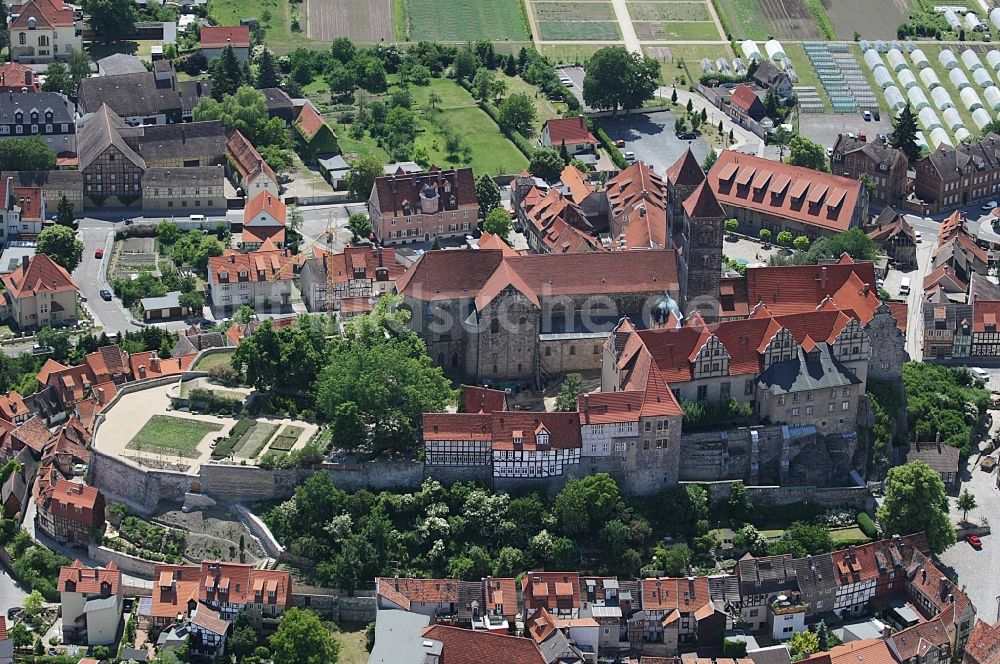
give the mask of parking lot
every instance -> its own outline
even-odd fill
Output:
[[[844,133],[856,133],[865,132],[870,141],[878,133],[890,134],[893,130],[891,120],[888,113],[883,113],[880,120],[865,121],[860,113],[840,114],[828,113],[821,114],[803,113],[799,115],[799,134],[821,145],[826,149],[833,147],[839,134]]]
[[[584,103],[582,91],[585,74],[583,67],[571,66],[566,67],[561,67],[557,68],[557,74],[562,78],[570,79],[571,83],[563,82],[575,95],[585,110],[589,110]]]
[[[690,143],[693,152],[699,163],[703,161],[709,150],[707,143],[701,138],[690,141],[678,139],[674,133],[675,116],[669,110],[645,114],[645,113],[626,116],[598,118],[596,122],[603,128],[613,140],[625,140],[625,147],[621,150],[634,152],[636,159],[652,166],[654,170],[661,174],[682,156]]]

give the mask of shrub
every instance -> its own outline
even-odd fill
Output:
[[[211,390],[200,388],[192,389],[189,395],[189,400],[193,408],[196,403],[203,406],[203,409],[209,412],[233,412],[238,410],[242,403],[241,400],[231,397],[222,396]]]
[[[869,538],[876,539],[878,535],[878,529],[870,516],[865,512],[860,512],[857,516],[857,520],[858,526],[863,533]]]
[[[603,128],[597,128],[596,134],[601,143],[603,148],[606,150],[615,166],[622,170],[628,168],[629,164],[620,150],[616,147],[614,143]]]

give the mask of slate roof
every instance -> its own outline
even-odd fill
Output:
[[[75,123],[74,112],[67,98],[60,93],[52,92],[30,92],[22,93],[12,93],[0,94],[0,124],[15,124],[15,112],[22,111],[25,123],[29,121],[31,111],[37,111],[39,116],[39,123],[44,124],[45,111],[51,110],[53,114],[52,119],[53,124],[67,123],[71,125]]]
[[[756,595],[770,595],[781,591],[798,590],[796,571],[792,563],[792,555],[784,555],[755,558],[748,554],[738,561],[737,568],[741,596]]]
[[[924,442],[926,443],[915,442],[908,448],[906,455],[906,464],[922,461],[927,464],[933,471],[942,472],[958,473],[960,464],[960,449],[943,443]]]
[[[78,103],[82,113],[94,113],[106,102],[119,114],[125,116],[151,116],[176,111],[192,111],[200,98],[211,94],[211,80],[203,80],[178,82],[173,74],[168,81],[158,82],[153,72],[139,73],[86,78],[81,81],[78,91]]]
[[[956,148],[943,143],[934,152],[924,157],[943,180],[953,180],[970,167],[977,170],[989,168],[996,168],[1000,163],[1000,136],[990,131],[981,141],[968,144],[961,144]]]
[[[852,137],[846,134],[839,134],[833,148],[834,155],[849,155],[862,154],[878,166],[884,166],[890,170],[899,167],[904,167],[907,162],[903,152],[889,145],[888,142],[877,139],[870,141],[862,140],[859,136]]]
[[[833,357],[828,345],[816,345],[814,353],[808,353],[799,347],[797,359],[775,363],[769,366],[757,379],[758,385],[772,394],[777,395],[842,386],[860,384],[860,380],[848,369]],[[809,355],[816,359],[806,359]]]
[[[160,160],[193,158],[208,155],[221,157],[226,153],[227,138],[225,129],[220,121],[215,120],[197,122],[146,126],[142,130],[140,143],[143,154],[152,159]]]

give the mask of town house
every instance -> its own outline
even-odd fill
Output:
[[[85,567],[78,559],[72,565],[62,567],[59,574],[58,589],[60,593],[63,641],[69,643],[85,643],[89,646],[114,644],[122,617],[123,597],[121,585],[121,572],[113,561],[103,568]]]
[[[368,203],[368,209],[376,238],[385,246],[429,241],[436,238],[440,239],[462,237],[477,225],[479,209],[472,170],[468,168],[444,170],[434,166],[429,171],[409,174],[403,172],[376,178]]]
[[[870,198],[871,202],[881,205],[891,205],[906,197],[907,179],[906,174],[909,167],[908,159],[901,150],[891,147],[885,139],[877,138],[869,142],[867,138],[848,134],[839,134],[833,148],[833,154],[831,158],[831,170],[834,174],[858,180],[867,175],[875,189]]]

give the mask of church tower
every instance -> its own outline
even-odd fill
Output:
[[[684,224],[689,230],[687,261],[687,297],[685,304],[688,314],[696,310],[708,322],[718,321],[721,276],[723,231],[726,214],[706,179],[682,203]]]

